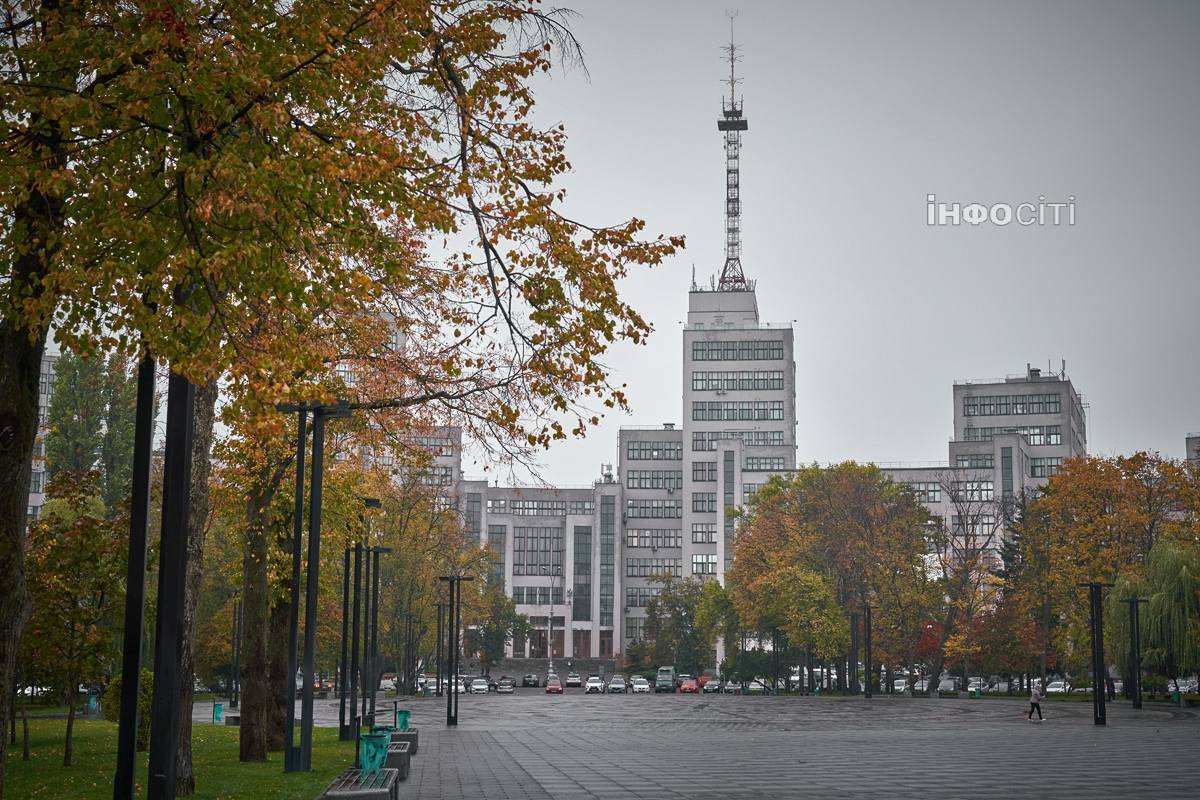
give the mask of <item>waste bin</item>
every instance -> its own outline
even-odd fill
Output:
[[[971,689],[971,697],[974,699],[980,699],[981,695],[981,690],[978,686]]]
[[[213,723],[216,724],[221,722],[223,718],[223,703],[219,702],[214,702],[213,707]]]
[[[1181,703],[1181,692],[1177,690],[1173,690],[1171,693],[1171,699],[1173,703],[1177,704],[1177,705]]]
[[[396,718],[395,723],[398,730],[403,731],[409,730],[409,723],[411,712],[409,709],[397,709],[395,713]]]
[[[364,774],[371,774],[379,772],[386,764],[388,744],[390,743],[390,733],[384,732],[372,732],[360,734],[360,761],[361,769]]]

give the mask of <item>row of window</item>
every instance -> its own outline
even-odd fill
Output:
[[[1031,477],[1040,478],[1050,477],[1058,472],[1062,465],[1063,461],[1062,457],[1048,457],[1044,458],[1030,458],[1030,473]]]
[[[988,536],[996,533],[996,516],[989,514],[980,514],[967,517],[956,515],[952,517],[952,524],[955,530],[960,533],[968,533],[974,536]]]
[[[692,575],[711,574],[716,575],[717,558],[717,554],[693,554],[692,559]]]
[[[628,460],[682,460],[682,441],[656,441],[646,440],[644,441],[631,441],[627,443],[626,453]]]
[[[715,482],[717,479],[716,462],[693,462],[693,481],[700,482]]]
[[[994,499],[994,486],[992,480],[971,480],[967,481],[954,481],[951,485],[951,499],[956,502],[963,501],[990,501]]]
[[[913,493],[916,500],[923,503],[936,503],[940,502],[941,492],[941,483],[936,482],[911,482],[907,484],[909,488]]]
[[[1058,393],[1048,394],[984,396],[963,396],[963,416],[994,416],[1009,415],[1054,414],[1061,413],[1061,397]]]
[[[762,488],[765,484],[761,483],[744,483],[742,489],[743,489],[742,504],[748,504],[751,496],[757,491]]]
[[[961,454],[956,456],[955,463],[956,468],[990,469],[994,467],[994,453],[974,453],[972,454]]]
[[[564,603],[562,587],[549,587],[545,586],[535,587],[513,586],[513,601],[519,604],[542,605],[560,604]]]
[[[626,477],[626,487],[630,489],[681,489],[683,483],[682,470],[628,470]]]
[[[691,419],[698,421],[752,420],[782,420],[784,416],[784,402],[776,400],[755,400],[751,401],[693,401]]]
[[[706,522],[704,523],[692,523],[692,543],[716,543],[717,524],[712,522]]]
[[[682,546],[682,533],[680,529],[631,529],[626,530],[626,546],[631,548],[638,547],[667,547],[678,548]]]
[[[514,527],[513,532],[513,575],[563,575],[563,529],[558,527]]]
[[[716,492],[694,492],[691,497],[692,501],[691,507],[693,512],[707,513],[716,511]]]
[[[448,465],[429,465],[421,470],[419,480],[422,484],[429,485],[447,485],[453,482],[453,467]]]
[[[1062,443],[1061,426],[1055,425],[1031,426],[1015,427],[1011,426],[997,427],[968,427],[964,429],[964,441],[992,441],[997,434],[1014,433],[1022,435],[1031,446],[1058,445]]]
[[[696,452],[711,451],[716,450],[716,442],[721,439],[737,438],[741,440],[745,446],[784,446],[784,436],[782,431],[694,431],[692,437],[692,450]]]
[[[651,558],[627,558],[626,563],[626,577],[650,577],[667,574],[677,577],[682,577],[682,559]]]
[[[784,348],[782,340],[743,340],[741,341],[693,341],[692,346],[692,360],[697,361],[773,360],[780,360],[784,358]]]
[[[633,641],[640,641],[644,635],[645,617],[639,617],[627,616],[625,619],[625,634]]]
[[[509,514],[520,516],[552,516],[579,515],[590,515],[594,513],[594,500],[575,500],[571,501],[526,499],[488,498],[487,509],[490,513]]]
[[[782,370],[772,370],[768,371],[696,371],[692,373],[692,391],[735,391],[758,390],[782,390],[784,386],[784,378]]]
[[[648,606],[650,601],[661,592],[661,588],[655,587],[630,587],[626,589],[626,600],[625,605],[631,608]]]
[[[682,517],[682,500],[660,499],[628,499],[626,509],[627,518],[678,519]]]
[[[744,469],[748,471],[780,471],[786,469],[786,458],[781,456],[772,456],[768,457],[758,456],[746,456]]]

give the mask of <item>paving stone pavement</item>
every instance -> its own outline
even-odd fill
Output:
[[[422,732],[420,749],[400,798],[464,798],[596,800],[766,800],[770,798],[971,798],[1197,798],[1200,794],[1197,748],[1200,743],[1200,714],[1163,706],[1134,711],[1124,702],[1109,705],[1108,726],[1093,726],[1090,702],[1045,702],[1046,722],[1039,725],[1026,721],[1027,703],[1016,699],[959,700],[895,697],[857,698],[749,697],[714,695],[586,696],[574,690],[560,697],[528,689],[513,696],[461,696],[458,729],[444,726],[444,699],[405,700]],[[337,703],[319,703],[317,724],[337,724]]]

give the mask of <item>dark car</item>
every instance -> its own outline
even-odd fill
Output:
[[[536,675],[531,673],[523,676],[522,681],[522,687],[537,687],[540,685],[540,681]]]

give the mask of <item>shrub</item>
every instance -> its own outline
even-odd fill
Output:
[[[144,751],[148,749],[151,721],[151,707],[153,692],[153,673],[149,670],[142,669],[139,686],[137,750]],[[113,678],[103,695],[102,708],[104,719],[115,723],[120,719],[121,689],[122,680],[119,674]]]

